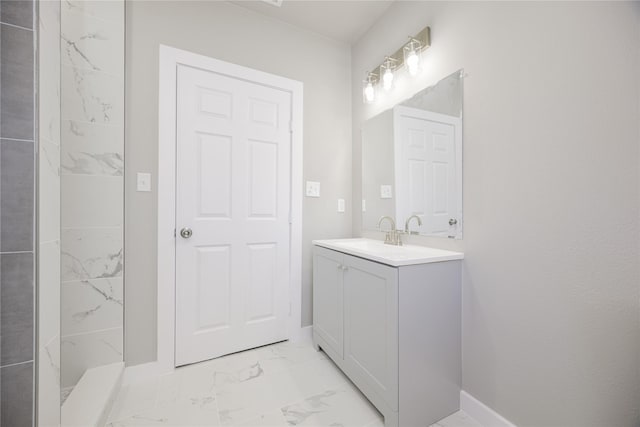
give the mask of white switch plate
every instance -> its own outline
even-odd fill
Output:
[[[337,210],[340,213],[344,213],[345,211],[345,200],[343,199],[338,199]]]
[[[392,198],[392,186],[390,185],[381,185],[380,188],[380,198],[383,199],[388,199]]]
[[[320,197],[320,183],[318,182],[307,181],[306,184],[306,196],[309,197]]]
[[[151,190],[151,174],[149,173],[137,173],[137,191],[142,192],[150,192]]]
[[[366,201],[364,198],[362,201],[362,212],[366,212]]]

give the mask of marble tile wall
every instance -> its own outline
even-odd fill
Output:
[[[60,8],[61,4],[59,0],[39,1],[38,10],[38,140],[39,144],[38,239],[39,248],[38,265],[38,329],[38,382],[37,417],[39,427],[47,427],[60,426],[60,294],[61,287],[60,274]]]
[[[36,156],[34,104],[35,87],[34,83],[34,2],[30,0],[16,1],[1,0],[0,5],[0,426],[31,426],[34,422],[34,321],[35,289],[34,262],[35,162]]]
[[[61,303],[60,308],[61,330],[61,386],[66,389],[75,385],[86,369],[123,360],[123,292],[124,108],[124,2],[120,0],[110,1],[84,1],[66,0],[61,3],[61,134],[60,157],[61,191]]]

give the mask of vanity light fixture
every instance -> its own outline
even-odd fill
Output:
[[[408,72],[412,77],[418,75],[420,71],[421,61],[421,55],[423,51],[430,47],[430,28],[426,27],[413,37],[409,37],[409,41],[394,53],[385,57],[384,61],[377,67],[373,70],[379,70],[379,75],[372,72],[368,73],[366,78],[363,82],[363,99],[364,103],[369,104],[374,103],[376,96],[376,84],[381,83],[384,90],[388,91],[393,88],[393,83],[397,71],[406,66]]]
[[[380,75],[382,79],[383,88],[387,91],[391,90],[393,86],[394,72],[396,68],[396,64],[397,60],[391,57],[386,57],[384,61],[380,67]]]
[[[372,72],[368,72],[364,81],[363,82],[363,99],[366,104],[372,104],[375,100],[376,91],[375,86],[378,81],[378,75]]]
[[[404,56],[404,61],[407,67],[408,71],[411,76],[415,76],[419,73],[420,69],[420,54],[422,50],[422,45],[420,41],[411,37],[410,40],[403,48]]]

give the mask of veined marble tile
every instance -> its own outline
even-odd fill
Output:
[[[156,405],[159,389],[159,384],[161,377],[156,377],[123,386],[119,391],[108,418],[108,423],[123,420],[134,416],[143,413],[153,410]]]
[[[361,393],[354,386],[346,383],[338,387],[326,390],[321,393],[311,396],[297,403],[291,404],[282,408],[283,415],[290,426],[347,426],[352,427],[365,426],[380,419],[381,415]]]
[[[263,414],[274,408],[283,407],[289,403],[298,400],[302,396],[310,396],[318,394],[333,387],[346,384],[349,380],[327,359],[316,359],[303,363],[297,364],[285,371],[272,375],[265,375],[250,381],[234,384],[224,385],[217,388],[217,398],[221,421],[222,425],[234,425],[245,422]]]
[[[120,126],[105,125],[96,123],[78,122],[70,120],[65,120],[62,126],[62,143],[61,162],[62,174],[123,176],[124,170],[124,128]]]
[[[39,35],[38,39],[39,47],[38,51],[39,61],[39,126],[40,140],[46,139],[59,146],[60,141],[60,42],[59,38],[60,30],[60,3],[56,1],[44,1],[39,3]]]
[[[324,353],[315,351],[309,344],[294,344],[287,341],[234,354],[203,362],[196,365],[178,368],[187,375],[192,372],[198,372],[197,376],[212,387],[217,387],[250,381],[266,374],[271,375],[289,369],[295,365],[317,359],[326,359]]]
[[[259,426],[266,427],[288,427],[289,425],[286,421],[281,410],[275,410],[255,417],[245,422],[238,424],[238,427],[255,427]]]
[[[63,64],[62,69],[62,86],[61,116],[63,120],[71,120],[118,125],[122,126],[124,122],[124,78],[97,71],[77,68]]]
[[[83,374],[87,369],[103,365],[123,361],[123,328],[110,329],[83,334],[66,336],[62,336],[61,341],[61,381],[62,387],[69,387],[75,385]]]
[[[105,72],[120,77],[124,76],[124,28],[121,22],[106,21],[85,13],[81,8],[68,7],[67,3],[67,7],[63,7],[61,19],[62,23],[61,42],[63,63],[79,68]]]
[[[115,227],[122,226],[124,221],[124,184],[123,177],[92,176],[82,175],[63,175],[61,179],[61,223],[63,228],[86,227]]]
[[[201,399],[181,399],[171,406],[156,406],[152,409],[120,420],[108,423],[106,427],[152,426],[158,425],[163,426],[187,427],[188,426],[220,426],[215,397],[211,397]]]
[[[63,229],[61,237],[61,262],[62,268],[61,275],[63,281],[71,281],[101,278],[121,277],[123,273],[123,231],[121,227],[107,228]]]
[[[483,427],[476,420],[470,417],[463,411],[459,411],[438,422],[433,424],[431,427]]]
[[[119,277],[106,279],[89,279],[80,281],[66,282],[62,283],[61,314],[61,326],[63,335],[71,335],[105,329],[123,327],[123,279]]]
[[[299,345],[282,343],[248,351],[178,369],[171,373],[125,386],[120,391],[108,422],[108,427],[149,426],[161,425],[180,426],[227,425],[253,427],[305,425],[319,427],[384,427],[382,416],[332,362],[324,358],[310,358],[315,351],[309,343]],[[289,352],[289,359],[296,362],[281,370],[273,373],[263,373],[245,381],[215,385],[212,376],[213,366],[238,363],[240,367],[265,350],[283,352]],[[470,419],[464,414],[459,412],[439,422],[445,427],[480,427],[476,424],[467,424]],[[215,416],[216,407],[220,417]]]
[[[38,219],[39,223],[39,238],[41,242],[56,240],[60,239],[60,146],[54,144],[50,141],[46,139],[41,139],[39,145],[40,160],[39,163],[39,206],[40,214]]]
[[[62,0],[62,7],[71,10],[79,12],[124,26],[124,0]]]
[[[366,427],[384,427],[384,419],[382,416],[378,419],[377,419],[366,425]]]
[[[71,387],[62,388],[60,391],[60,400],[62,406],[73,391],[74,387],[75,386],[69,386]]]
[[[39,309],[38,314],[39,334],[39,347],[47,345],[55,336],[60,336],[60,248],[59,241],[51,241],[39,244],[40,251],[38,259],[39,263],[39,284],[38,288],[39,296]]]
[[[60,407],[61,403],[60,382],[60,336],[54,336],[48,344],[39,348],[38,379],[39,394],[42,398],[38,399],[38,424],[42,427],[51,427],[60,425]]]

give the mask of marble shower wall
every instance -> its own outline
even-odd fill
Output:
[[[0,4],[0,226],[0,426],[32,426],[34,422],[34,345],[35,329],[34,325],[35,291],[34,261],[35,257],[35,169],[36,158],[35,105],[34,21],[36,16],[34,1],[24,0],[19,2],[2,0]]]
[[[70,388],[76,384],[86,369],[123,360],[123,301],[124,99],[124,0],[86,1],[64,0],[61,4],[61,144],[60,161],[61,183],[61,305],[60,309],[62,337],[61,348],[62,388]]]
[[[38,316],[38,390],[39,396],[37,410],[39,426],[60,426],[60,229],[60,40],[60,0],[55,0],[39,1],[38,26],[38,102],[39,180],[38,202],[39,206],[38,225],[39,229],[38,240],[39,249],[38,264],[38,289],[39,295]]]

